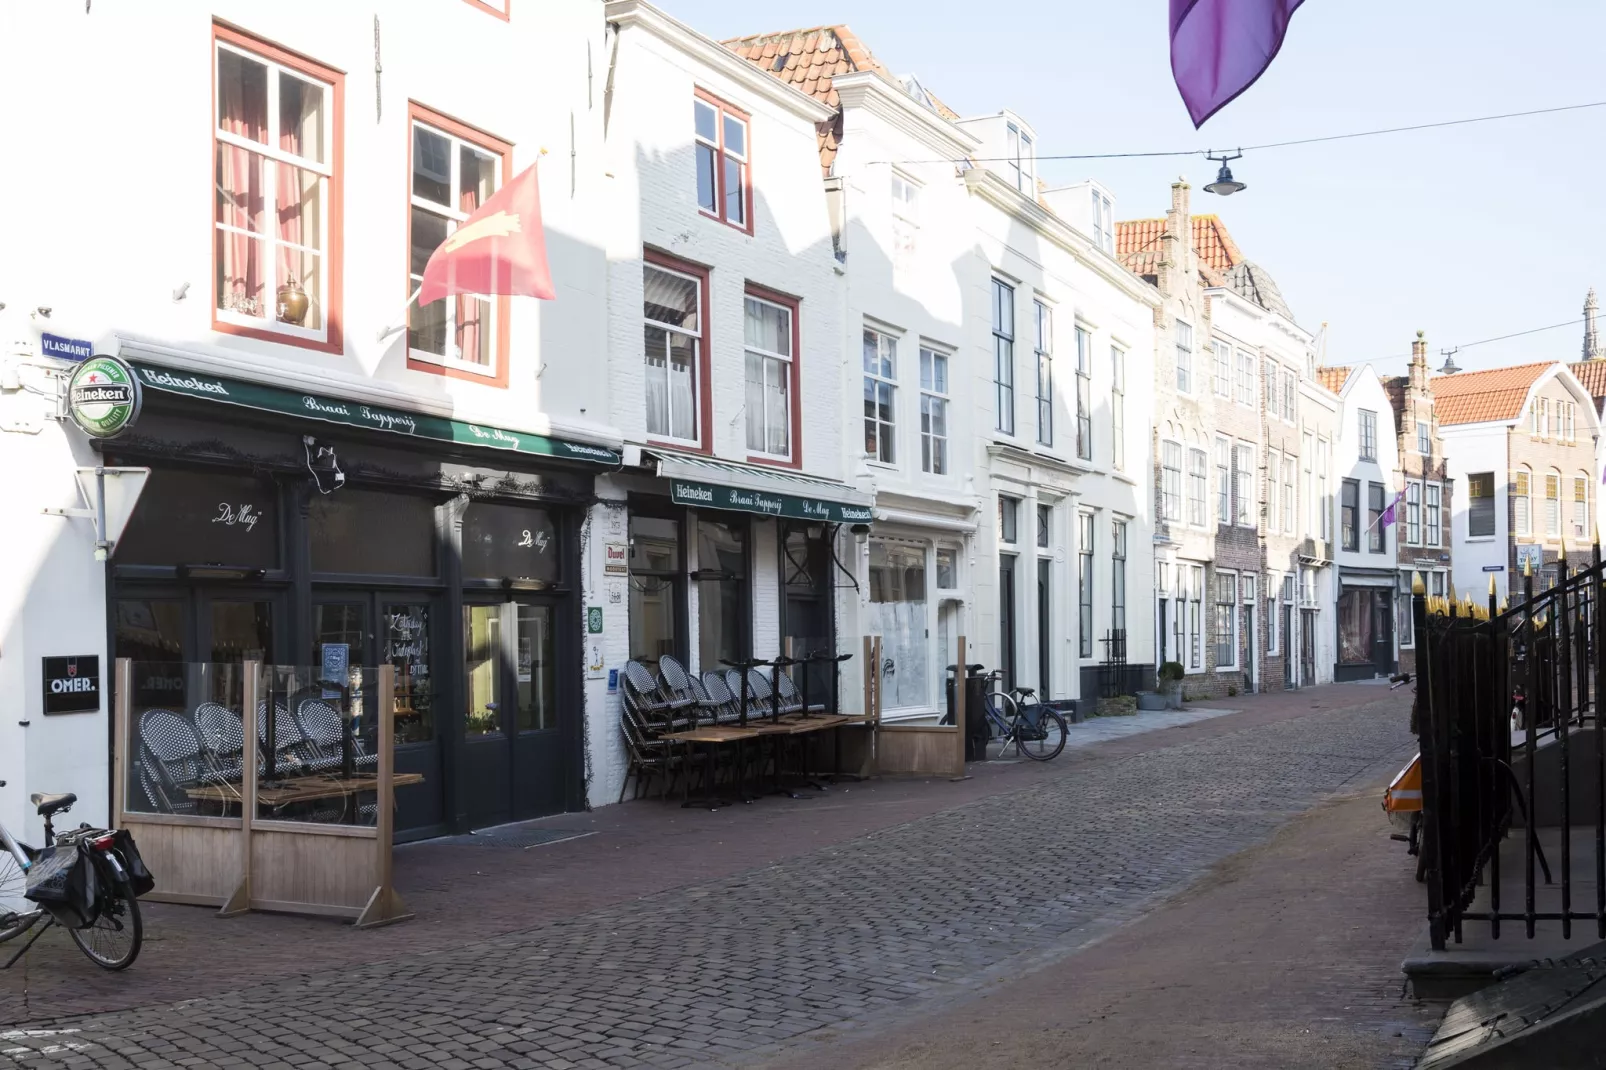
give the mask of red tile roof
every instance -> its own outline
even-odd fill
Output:
[[[1569,363],[1569,368],[1582,384],[1592,398],[1599,399],[1606,396],[1606,359]]]
[[[1531,386],[1546,371],[1555,366],[1554,362],[1537,362],[1502,368],[1435,376],[1431,381],[1435,411],[1441,426],[1518,419]]]
[[[816,98],[831,108],[840,108],[840,98],[832,82],[836,75],[872,71],[891,84],[902,88],[901,84],[846,25],[830,25],[729,39],[721,43],[760,69]],[[840,113],[835,120],[819,125],[818,138],[822,166],[828,174],[841,138]],[[951,122],[959,116],[928,91],[927,96],[937,114]]]
[[[1219,217],[1211,214],[1192,216],[1194,247],[1199,260],[1201,275],[1209,286],[1225,285],[1225,272],[1245,259]],[[1117,221],[1116,253],[1128,269],[1139,276],[1157,276],[1161,241],[1165,228],[1165,218]]]
[[[1335,394],[1340,394],[1354,368],[1348,366],[1336,366],[1334,367],[1318,367],[1317,372],[1317,379],[1324,388]]]

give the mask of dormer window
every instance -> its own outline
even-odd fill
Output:
[[[1112,204],[1109,197],[1094,188],[1091,192],[1091,207],[1092,233],[1094,245],[1113,255],[1114,251],[1114,225]]]
[[[1035,163],[1034,144],[1031,135],[1014,122],[1007,122],[1006,149],[1007,164],[1017,189],[1021,192],[1035,197]]]

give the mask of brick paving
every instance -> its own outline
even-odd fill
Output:
[[[555,912],[525,911],[545,923],[473,940],[475,895],[459,872],[442,881],[446,920],[403,954],[310,972],[285,976],[280,960],[269,961],[265,983],[240,987],[252,964],[227,960],[228,980],[189,990],[190,1000],[35,1024],[30,1035],[0,1031],[0,1058],[27,1067],[305,1066],[310,1067],[553,1067],[700,1066],[765,1058],[809,1033],[862,1021],[888,1021],[1053,961],[1143,915],[1158,899],[1192,883],[1218,861],[1265,840],[1290,818],[1406,751],[1405,696],[1352,686],[1237,701],[1246,713],[1087,749],[1078,761],[991,769],[950,795],[891,787],[880,818],[915,810],[916,816],[812,847],[807,840],[748,852],[745,869],[686,816],[691,868],[704,845],[712,862],[706,878]],[[799,830],[853,823],[850,792],[828,809],[797,807]],[[750,818],[761,825],[761,807],[706,817],[729,829]],[[947,808],[918,814],[935,797]],[[143,985],[138,968],[123,983]]]

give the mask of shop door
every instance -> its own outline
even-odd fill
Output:
[[[830,548],[823,528],[783,526],[781,566],[784,600],[782,651],[800,659],[816,652],[835,654],[834,619],[830,578]],[[801,689],[806,674],[809,702],[828,702],[835,666],[828,663],[817,663],[807,667],[795,666],[788,671]]]
[[[1301,637],[1300,646],[1301,682],[1302,686],[1313,686],[1315,681],[1315,671],[1316,611],[1306,610],[1301,612]]]
[[[1051,561],[1041,558],[1037,565],[1038,667],[1037,691],[1040,698],[1046,700],[1050,697],[1051,669],[1051,604],[1050,599]],[[1114,651],[1109,651],[1107,655],[1113,655]]]
[[[1016,616],[1015,555],[1000,555],[999,613],[1000,617],[1000,656],[998,666],[1003,672],[1002,688],[1007,689],[1015,686],[1016,674]]]
[[[1281,607],[1281,642],[1284,655],[1283,661],[1284,667],[1284,688],[1293,688],[1295,684],[1295,659],[1293,655],[1292,637],[1293,631],[1292,620],[1293,608],[1291,604],[1284,603]]]
[[[559,652],[557,603],[550,599],[522,598],[509,602],[465,605],[465,654],[462,782],[461,799],[471,827],[477,828],[564,811],[570,768],[558,714]]]
[[[1391,588],[1386,590],[1376,589],[1372,591],[1373,643],[1372,660],[1377,673],[1384,676],[1392,674],[1394,667],[1392,643],[1393,625],[1393,615],[1392,608],[1393,592]]]
[[[379,715],[377,681],[365,679],[362,669],[392,667],[394,763],[395,772],[421,774],[424,783],[396,789],[396,829],[403,830],[436,827],[444,821],[442,764],[438,728],[438,668],[433,660],[439,616],[439,597],[427,592],[320,589],[315,595],[312,611],[311,646],[301,663],[331,678],[346,673],[344,681],[361,704],[363,717],[371,726]]]

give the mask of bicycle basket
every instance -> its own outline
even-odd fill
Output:
[[[40,852],[27,874],[25,898],[38,903],[63,927],[78,929],[89,927],[99,915],[98,904],[101,893],[98,869],[86,846],[77,843],[47,848]]]
[[[1027,741],[1041,741],[1047,736],[1043,725],[1042,706],[1035,703],[1020,708],[1018,720],[1017,734],[1020,738]]]

